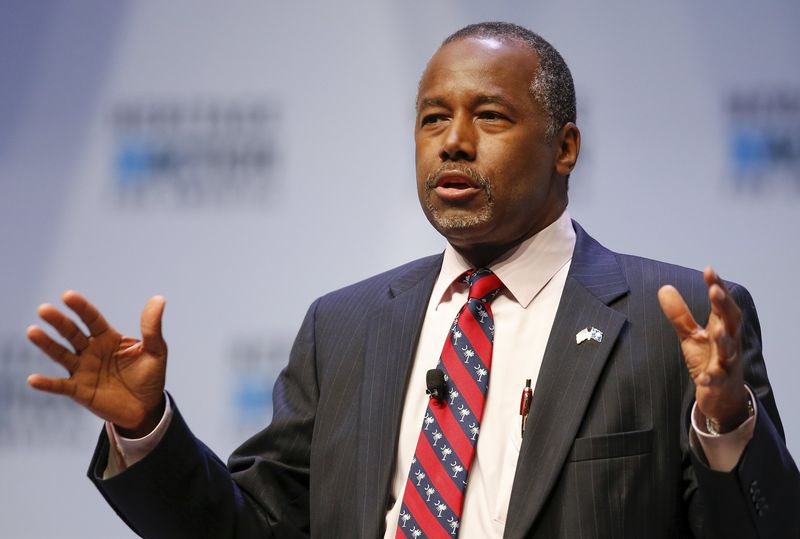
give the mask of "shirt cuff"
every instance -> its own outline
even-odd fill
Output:
[[[169,396],[165,393],[166,402],[164,412],[158,424],[153,431],[141,438],[133,439],[121,436],[116,430],[111,422],[106,422],[105,427],[110,443],[109,456],[107,466],[103,474],[103,479],[107,479],[116,475],[143,459],[158,445],[169,427],[173,414]]]
[[[705,416],[697,407],[696,401],[693,407],[691,415],[690,442],[691,447],[704,455],[709,466],[713,470],[721,472],[729,472],[734,469],[739,461],[744,450],[753,436],[758,412],[757,401],[749,387],[745,386],[753,404],[754,415],[750,417],[734,430],[720,435],[710,435],[705,428]]]

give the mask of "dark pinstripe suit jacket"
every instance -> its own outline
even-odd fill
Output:
[[[654,261],[612,253],[593,240],[576,223],[577,245],[534,393],[530,423],[521,448],[506,525],[506,537],[574,538],[585,537],[800,537],[800,478],[784,443],[782,429],[761,356],[760,331],[753,303],[746,290],[733,284],[731,290],[745,314],[746,378],[760,401],[755,436],[733,473],[713,473],[688,447],[688,415],[694,392],[683,362],[677,338],[659,308],[655,292],[664,283],[676,284],[699,321],[707,320],[709,305],[701,273]],[[274,392],[274,417],[271,425],[241,446],[231,457],[227,468],[191,433],[178,413],[155,451],[121,475],[101,481],[109,443],[103,434],[88,473],[102,493],[132,529],[147,537],[366,537],[380,537],[387,508],[406,381],[427,304],[442,256],[422,259],[320,298],[310,308]],[[575,333],[591,325],[604,331],[603,341],[575,345]],[[723,523],[713,534],[712,523]]]

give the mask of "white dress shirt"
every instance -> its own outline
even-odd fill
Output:
[[[521,441],[519,405],[526,379],[531,379],[534,386],[566,279],[575,243],[575,233],[566,210],[559,219],[488,266],[504,284],[501,292],[491,303],[495,328],[490,381],[474,460],[471,467],[458,536],[466,539],[502,537]],[[445,251],[443,263],[428,305],[410,377],[401,420],[398,451],[390,492],[396,501],[386,517],[386,538],[394,538],[405,486],[428,401],[425,379],[428,370],[436,367],[449,329],[468,296],[468,286],[453,281],[472,265],[448,245]]]

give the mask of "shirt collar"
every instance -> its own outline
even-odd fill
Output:
[[[501,280],[505,288],[503,293],[507,293],[525,309],[543,288],[562,267],[571,260],[575,244],[575,234],[569,213],[565,210],[558,219],[547,227],[509,251],[488,266]],[[441,270],[432,292],[432,298],[436,298],[438,305],[449,300],[455,290],[454,281],[463,273],[472,268],[471,264],[452,247],[449,243],[445,250]]]

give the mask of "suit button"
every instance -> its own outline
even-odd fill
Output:
[[[762,509],[759,509],[757,512],[757,513],[759,517],[763,517],[765,513],[766,512]]]

